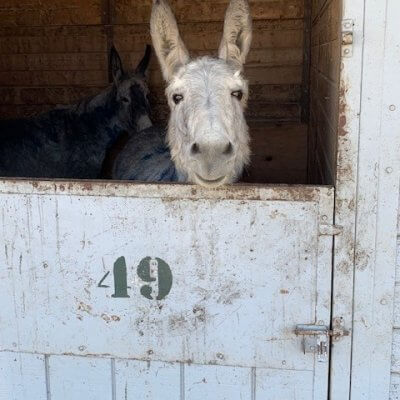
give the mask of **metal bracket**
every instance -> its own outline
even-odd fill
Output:
[[[342,48],[341,53],[342,57],[352,57],[353,53],[353,35],[354,21],[350,19],[347,19],[342,21],[342,43],[341,41]]]
[[[309,353],[316,354],[318,362],[328,362],[329,344],[329,339],[331,336],[333,340],[338,341],[342,337],[347,336],[351,333],[343,328],[343,321],[340,317],[333,320],[333,329],[331,330],[326,325],[312,325],[308,324],[296,325],[295,334],[302,337],[303,350],[304,354]]]

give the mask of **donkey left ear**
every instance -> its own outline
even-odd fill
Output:
[[[167,1],[168,0],[153,0],[153,5],[150,23],[152,42],[161,67],[162,73],[164,78],[167,82],[171,80],[175,72],[189,61],[189,54],[181,38],[175,17]]]
[[[224,29],[223,36],[219,49],[219,57],[237,66],[240,70],[242,69],[251,46],[252,36],[252,19],[248,2],[247,0],[231,0],[225,15]]]
[[[118,83],[122,78],[124,74],[124,72],[121,59],[117,51],[113,45],[110,50],[109,63],[109,71],[110,75],[115,83]]]
[[[135,70],[135,73],[144,76],[146,76],[146,72],[151,58],[152,50],[150,45],[146,45],[146,48],[145,53],[142,59],[138,65]]]

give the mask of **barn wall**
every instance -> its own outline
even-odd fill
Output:
[[[151,9],[151,0],[136,1],[132,0],[3,0],[0,5],[0,116],[4,118],[35,114],[59,104],[71,103],[84,96],[91,95],[107,84],[107,51],[113,41],[126,63],[134,64],[140,59],[146,43],[150,43],[148,23]],[[253,47],[248,59],[247,74],[251,84],[252,98],[249,108],[249,116],[258,119],[298,120],[301,113],[302,82],[303,78],[304,12],[304,0],[258,0],[250,1],[254,18],[254,38]],[[216,51],[222,32],[222,22],[228,0],[214,0],[198,1],[170,0],[180,24],[182,36],[193,54],[201,55]],[[152,60],[150,79],[157,114],[162,120],[167,114],[163,93],[163,84],[157,63]]]
[[[333,0],[312,0],[311,57],[310,86],[310,119],[308,159],[309,182],[332,184],[335,182],[336,169],[337,139],[339,107],[339,91],[340,45],[340,35],[341,1]]]

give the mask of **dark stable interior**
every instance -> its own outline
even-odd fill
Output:
[[[332,184],[335,178],[339,67],[340,63],[340,39],[339,35],[340,1],[334,0],[320,1],[289,0],[277,2],[250,1],[253,17],[253,45],[246,64],[245,72],[250,84],[250,98],[247,114],[252,143],[252,161],[241,180],[249,183]],[[143,54],[145,45],[151,43],[148,22],[150,18],[151,0],[127,1],[98,7],[90,2],[81,2],[78,11],[67,7],[56,11],[49,0],[28,8],[20,2],[12,0],[13,11],[0,10],[0,118],[16,118],[35,115],[60,105],[72,104],[103,89],[109,84],[108,56],[112,43],[117,48],[125,65],[135,65]],[[196,2],[171,0],[183,39],[192,55],[216,54],[222,32],[224,15],[228,0],[216,3],[211,0]],[[164,96],[164,85],[157,62],[153,54],[149,77],[153,119],[158,123],[167,124],[168,110]]]

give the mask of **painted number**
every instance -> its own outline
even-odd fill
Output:
[[[166,262],[159,258],[145,257],[139,264],[137,271],[138,276],[145,282],[149,283],[141,287],[140,291],[143,296],[149,299],[163,300],[169,293],[172,286],[172,274],[170,268]]]
[[[168,264],[163,260],[158,258],[147,257],[141,260],[137,268],[137,275],[145,284],[140,289],[141,294],[148,299],[153,300],[153,299],[160,300],[164,299],[169,293],[172,287],[172,273]],[[128,279],[126,263],[125,257],[120,257],[115,261],[113,269],[114,285],[114,292],[112,295],[113,298],[129,298],[128,289],[132,288],[127,285]],[[109,270],[102,278],[98,284],[98,287],[103,288],[107,288],[111,286],[103,284],[111,272]]]

